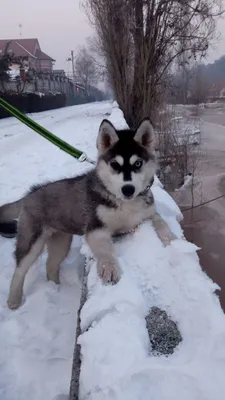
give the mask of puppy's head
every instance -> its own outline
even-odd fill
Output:
[[[108,191],[120,199],[127,200],[132,199],[146,189],[153,177],[156,170],[156,162],[154,148],[154,131],[149,119],[144,119],[136,130],[116,130],[112,123],[107,120],[103,120],[100,126],[97,141],[98,157],[97,170],[98,174]]]

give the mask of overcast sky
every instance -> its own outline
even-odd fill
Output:
[[[68,71],[68,64],[65,60],[69,55],[71,49],[76,50],[78,46],[84,44],[86,37],[90,36],[92,32],[85,15],[80,5],[80,0],[0,0],[1,9],[0,10],[0,39],[14,39],[20,37],[20,33],[19,24],[22,24],[22,38],[38,38],[42,50],[56,60],[55,68],[62,68]],[[225,20],[219,23],[219,28],[222,34],[221,40],[209,54],[208,61],[211,62],[225,53]]]
[[[70,50],[76,50],[79,46],[85,42],[85,38],[91,35],[91,30],[86,17],[80,6],[80,0],[0,0],[0,39],[14,39],[20,37],[20,31],[19,24],[22,24],[22,38],[38,38],[42,50],[56,60],[55,68],[64,68],[67,72],[68,64],[65,60],[69,56]]]

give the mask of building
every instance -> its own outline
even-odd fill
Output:
[[[34,69],[38,72],[48,73],[52,73],[53,69],[53,64],[55,60],[41,50],[40,43],[39,45],[38,39],[16,39],[0,40],[0,57],[7,54],[12,55],[15,57],[24,57],[24,65],[25,67]],[[14,65],[10,68],[16,69],[19,67],[16,65]]]
[[[56,70],[57,69],[53,70],[53,75],[56,75],[62,77],[66,77],[66,72],[62,69],[58,69]]]

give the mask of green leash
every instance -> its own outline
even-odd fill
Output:
[[[58,147],[75,158],[82,162],[86,161],[92,163],[90,164],[95,164],[95,162],[89,159],[86,154],[79,150],[75,148],[52,133],[42,126],[40,125],[24,114],[16,108],[0,97],[0,106],[1,106],[13,116],[29,127],[29,128],[33,130]]]

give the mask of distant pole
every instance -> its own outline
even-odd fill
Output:
[[[22,40],[22,27],[23,27],[21,23],[19,25],[19,31],[20,37]]]
[[[75,85],[75,72],[74,57],[74,52],[75,51],[71,50],[71,56],[72,66],[73,78],[73,82]]]

